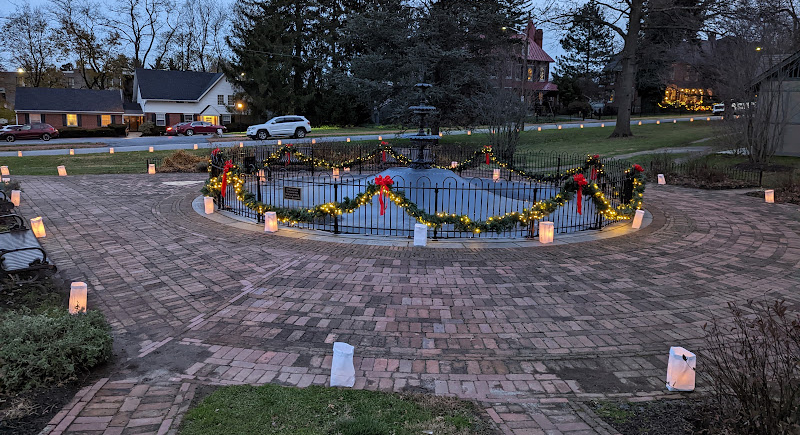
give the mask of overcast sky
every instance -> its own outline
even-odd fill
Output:
[[[564,53],[558,41],[562,38],[561,32],[544,26],[543,48],[555,61],[560,56],[564,55]],[[14,11],[17,5],[22,5],[29,4],[34,7],[39,6],[47,7],[49,4],[48,0],[0,0],[0,16],[5,16]],[[3,59],[3,65],[7,69],[15,69],[15,65],[10,65],[7,59]],[[532,0],[534,7],[540,6],[546,0]],[[541,27],[537,21],[535,14],[533,18],[538,27]],[[228,0],[232,3],[235,0]]]

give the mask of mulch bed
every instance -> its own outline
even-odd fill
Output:
[[[783,203],[800,204],[800,186],[796,187],[790,188],[779,188],[775,189],[775,194],[774,199],[775,203]],[[756,190],[758,191],[748,192],[745,195],[755,197],[764,198],[764,190]]]
[[[711,190],[739,189],[742,188],[758,187],[758,183],[730,178],[719,180],[702,180],[692,177],[677,175],[669,175],[667,181],[668,184],[673,185]]]
[[[703,418],[703,404],[699,400],[691,399],[676,399],[672,400],[660,400],[644,402],[626,402],[592,401],[588,404],[598,416],[624,435],[689,435],[703,432],[704,428],[707,424]]]

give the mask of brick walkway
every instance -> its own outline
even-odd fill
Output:
[[[702,346],[702,326],[714,316],[727,317],[726,302],[769,296],[799,302],[796,288],[800,261],[800,215],[796,206],[764,204],[763,200],[729,192],[708,192],[665,186],[649,186],[646,205],[654,217],[652,225],[634,234],[602,241],[524,249],[455,250],[360,246],[308,242],[224,227],[196,214],[190,206],[200,186],[173,186],[161,182],[201,178],[197,175],[23,177],[23,214],[44,216],[48,234],[43,243],[65,279],[89,282],[89,306],[103,310],[114,327],[117,362],[114,374],[82,390],[49,424],[46,433],[174,433],[199,384],[276,383],[301,386],[327,383],[333,340],[348,342],[356,347],[357,388],[397,391],[409,389],[478,400],[505,434],[562,434],[615,433],[589,410],[585,401],[596,398],[648,399],[666,394],[663,382],[669,345],[680,345],[695,350]]]

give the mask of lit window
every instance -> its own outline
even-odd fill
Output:
[[[529,67],[527,71],[527,81],[532,81],[533,79],[533,68],[531,67]]]
[[[67,126],[78,126],[77,115],[78,114],[67,114]]]
[[[546,77],[545,67],[540,67],[539,74],[539,81],[544,81],[546,80],[545,76]]]
[[[159,126],[164,126],[166,125],[166,121],[165,114],[163,113],[157,113],[156,116],[156,125]]]
[[[43,122],[41,120],[41,115],[39,114],[30,114],[29,117],[29,123],[31,124]]]
[[[111,124],[111,115],[101,115],[101,126],[104,127],[109,126],[107,125]]]
[[[224,95],[218,95],[218,105],[224,105]]]

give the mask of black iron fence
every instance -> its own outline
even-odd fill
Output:
[[[727,165],[717,165],[702,158],[681,163],[658,161],[651,161],[648,170],[648,177],[655,181],[657,174],[663,174],[667,177],[681,177],[689,179],[695,184],[706,185],[722,184],[727,183],[734,187],[761,186],[763,178],[763,170],[745,170]]]
[[[405,170],[407,160],[415,157],[416,149],[397,147],[385,154],[377,147],[366,147],[354,144],[326,144],[322,146],[298,146],[293,148],[298,153],[277,155],[281,146],[259,146],[221,150],[211,167],[211,176],[221,175],[225,161],[230,160],[240,168],[244,190],[254,193],[257,201],[277,207],[301,209],[310,209],[317,205],[351,199],[366,190],[377,174],[392,169],[393,191],[402,191],[410,202],[429,213],[463,215],[474,221],[484,221],[529,208],[538,201],[554,197],[567,177],[557,176],[571,169],[583,167],[587,160],[586,155],[533,152],[517,153],[508,162],[495,155],[488,166],[479,148],[435,147],[429,156],[439,168],[448,168],[454,164],[460,169],[451,173],[434,170],[429,173]],[[369,204],[365,204],[350,213],[319,218],[311,222],[294,222],[284,223],[292,226],[331,232],[396,236],[413,236],[415,219],[386,197],[387,205],[382,215],[378,196]],[[556,232],[562,233],[601,228],[610,222],[597,213],[593,203],[584,197],[581,214],[577,213],[577,200],[570,201],[545,219],[555,223]],[[613,207],[625,201],[625,191],[630,192],[631,180],[625,172],[631,163],[604,159],[605,173],[597,182]],[[435,238],[488,237],[534,237],[538,235],[538,225],[518,226],[500,233],[473,233],[460,231],[451,224],[429,229],[429,236]],[[217,197],[219,208],[262,222],[263,217],[237,199],[232,187],[228,187],[225,198]],[[462,163],[479,159],[473,167]]]

